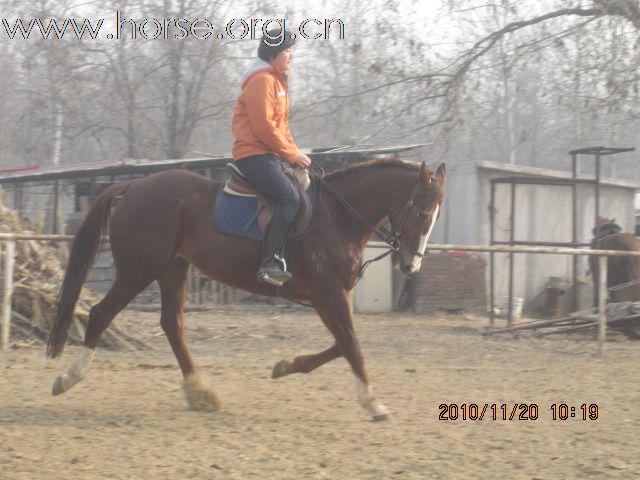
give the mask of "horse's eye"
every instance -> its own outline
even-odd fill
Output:
[[[427,214],[424,212],[417,212],[416,215],[419,219],[423,220],[427,218]]]

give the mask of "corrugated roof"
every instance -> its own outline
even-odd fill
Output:
[[[514,174],[547,178],[568,179],[569,181],[572,177],[572,173],[568,171],[556,170],[521,165],[507,164],[490,161],[478,162],[478,168],[484,170],[489,170],[502,172],[510,174]],[[633,189],[640,189],[640,183],[633,182],[625,180],[606,178],[601,177],[601,185],[614,186]],[[595,175],[579,174],[579,178],[591,180],[595,179]]]
[[[169,168],[221,168],[233,159],[229,154],[216,156],[161,160],[135,159],[125,159],[113,161],[104,161],[43,167],[33,166],[10,168],[0,171],[0,184],[47,181],[86,177],[134,174],[145,174]],[[367,145],[356,145],[310,149],[301,149],[313,158],[319,158],[337,156],[348,154],[361,154],[368,155],[397,153],[414,149],[424,145],[421,144],[412,144],[377,148]]]

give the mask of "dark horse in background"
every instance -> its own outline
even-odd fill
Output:
[[[640,278],[640,257],[634,256],[609,256],[607,262],[607,287],[610,291],[610,298],[611,302],[635,301],[640,300],[640,283],[617,289],[613,288]],[[622,228],[612,219],[600,217],[593,231],[592,248],[607,250],[640,251],[640,242],[635,234],[622,232]],[[597,288],[599,277],[598,258],[590,255],[589,260],[594,283],[594,299],[597,306],[598,292]]]
[[[98,197],[81,225],[72,245],[59,299],[55,323],[48,342],[47,354],[54,358],[62,354],[80,292],[107,228],[116,272],[114,284],[104,298],[91,309],[82,352],[69,369],[54,382],[53,395],[66,391],[86,376],[100,337],[116,315],[153,281],[159,282],[161,297],[161,324],[185,378],[185,392],[191,408],[198,410],[217,410],[220,406],[217,396],[198,374],[184,337],[184,315],[187,269],[191,264],[216,281],[260,295],[277,296],[282,293],[276,287],[257,283],[255,277],[260,257],[260,242],[228,236],[217,232],[212,223],[212,214],[220,185],[200,175],[184,170],[170,170],[110,186]],[[435,173],[422,164],[387,159],[365,162],[330,174],[314,183],[321,193],[319,204],[315,206],[318,220],[311,232],[289,250],[293,277],[289,297],[311,302],[334,339],[333,345],[323,351],[277,362],[271,377],[276,378],[295,373],[307,373],[340,356],[346,357],[356,377],[359,403],[376,419],[387,419],[388,411],[373,395],[365,369],[363,356],[353,327],[349,294],[355,283],[363,251],[369,238],[388,218],[395,247],[394,264],[407,274],[419,270],[430,233],[438,216],[444,193],[445,167],[442,163]]]

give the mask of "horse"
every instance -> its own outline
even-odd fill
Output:
[[[111,185],[98,196],[81,224],[72,244],[58,299],[56,316],[47,346],[47,357],[58,358],[63,351],[79,295],[103,238],[107,231],[116,272],[114,283],[101,301],[91,308],[81,353],[67,371],[55,379],[51,393],[58,396],[87,376],[100,337],[116,315],[153,281],[159,283],[161,302],[160,322],[182,372],[184,390],[189,407],[194,410],[216,411],[222,405],[215,392],[197,371],[184,336],[184,311],[187,270],[191,264],[215,281],[259,295],[280,296],[284,292],[275,286],[258,283],[255,278],[261,251],[261,243],[219,233],[211,222],[220,184],[193,172],[174,169]],[[441,210],[444,194],[446,167],[442,164],[434,171],[422,164],[388,158],[365,161],[314,179],[313,186],[318,193],[312,229],[288,249],[293,279],[288,288],[288,298],[310,302],[333,337],[335,343],[323,351],[281,360],[274,365],[272,379],[296,373],[308,373],[342,355],[347,361],[356,377],[358,403],[376,420],[387,420],[390,411],[374,396],[365,367],[363,355],[353,326],[349,293],[356,283],[363,251],[370,237],[377,232],[390,246],[394,267],[408,275],[420,269],[430,235]],[[382,224],[389,221],[390,231]]]
[[[612,219],[600,217],[593,231],[592,248],[608,250],[640,251],[640,242],[635,234],[622,232],[622,228]],[[607,288],[609,289],[631,281],[640,279],[640,257],[632,256],[626,257],[610,256],[607,260]],[[610,290],[610,300],[614,302],[635,301],[640,300],[640,283],[621,288]],[[594,298],[597,306],[598,296],[598,282],[599,276],[598,259],[590,255],[589,262],[594,281]]]

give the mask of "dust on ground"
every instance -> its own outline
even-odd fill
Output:
[[[224,403],[224,410],[215,413],[189,412],[181,387],[181,373],[159,326],[158,313],[126,311],[116,319],[120,327],[132,326],[154,350],[129,352],[98,351],[89,377],[61,397],[50,396],[51,383],[75,359],[79,347],[68,347],[60,361],[45,360],[43,345],[24,346],[0,354],[0,478],[5,479],[371,479],[533,479],[636,478],[640,472],[639,384],[640,344],[615,335],[607,345],[606,357],[597,356],[597,344],[589,334],[538,338],[529,335],[482,338],[486,318],[458,315],[356,315],[356,326],[376,395],[392,412],[390,422],[373,422],[357,402],[354,378],[345,360],[338,359],[309,374],[270,380],[271,367],[281,358],[325,349],[332,340],[316,315],[308,311],[268,306],[188,313],[187,334],[195,360]],[[506,404],[509,417],[514,404],[537,404],[538,420],[515,420],[493,420],[488,412],[482,420],[439,421],[440,404],[492,405]],[[551,405],[557,402],[576,407],[576,418],[552,420]],[[581,404],[598,404],[598,420],[582,420]]]

